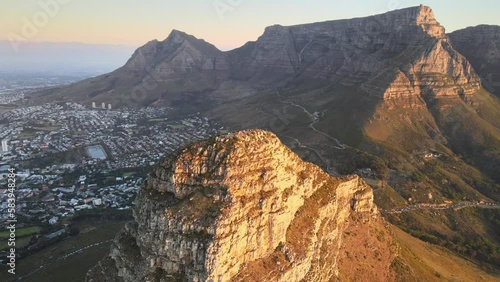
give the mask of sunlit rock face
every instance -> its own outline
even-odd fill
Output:
[[[330,281],[340,274],[339,264],[344,230],[351,225],[366,225],[367,237],[370,223],[381,223],[378,211],[373,202],[373,192],[358,175],[334,179],[315,165],[303,161],[289,149],[272,133],[260,130],[247,130],[216,137],[181,149],[166,158],[151,174],[138,195],[134,214],[135,220],[127,225],[116,237],[110,254],[88,273],[87,281],[302,281]]]

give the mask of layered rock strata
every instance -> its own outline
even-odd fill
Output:
[[[194,98],[202,100],[195,111],[202,109],[211,99],[224,101],[239,96],[242,88],[249,96],[269,89],[306,81],[354,86],[373,96],[385,99],[416,97],[430,98],[441,97],[455,97],[463,99],[475,93],[481,85],[481,81],[467,60],[451,45],[444,28],[437,21],[431,8],[421,5],[367,17],[288,26],[275,25],[268,27],[258,39],[233,50],[224,52],[219,50],[213,45],[186,33],[175,30],[163,41],[152,40],[138,49],[124,66],[111,73],[61,89],[50,95],[42,95],[39,99],[57,98],[62,99],[105,101],[110,99],[129,100],[129,104],[178,106],[186,103],[185,98],[193,94],[188,103]]]
[[[272,133],[259,130],[248,130],[217,137],[184,148],[167,157],[150,176],[139,192],[134,213],[135,220],[127,225],[116,237],[110,254],[88,273],[87,281],[302,281],[330,281],[339,275],[338,259],[341,253],[343,232],[350,224],[368,224],[372,221],[380,221],[379,213],[373,202],[372,189],[358,176],[332,178],[315,165],[303,161],[290,150]]]
[[[453,47],[468,59],[477,73],[481,76],[483,84],[489,91],[497,96],[500,96],[500,26],[490,25],[478,25],[480,26],[470,27],[455,31],[449,34]]]

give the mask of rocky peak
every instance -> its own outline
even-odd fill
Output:
[[[207,55],[218,55],[222,52],[213,45],[209,43],[202,39],[199,39],[194,36],[178,30],[173,29],[170,35],[162,42],[167,44],[170,43],[182,43],[189,44],[193,48],[199,49],[199,51]]]
[[[152,187],[160,191],[172,192],[179,200],[190,194],[200,185],[205,186],[224,184],[231,189],[231,181],[246,174],[252,164],[262,165],[266,161],[270,164],[282,160],[291,162],[291,167],[299,161],[293,153],[281,144],[280,140],[272,133],[260,130],[248,130],[215,137],[203,142],[198,143],[174,153],[175,157],[166,160],[154,174]],[[265,165],[260,172],[265,176]],[[173,185],[161,185],[168,182]]]
[[[129,70],[147,71],[157,73],[158,78],[162,77],[167,78],[171,75],[176,73],[190,71],[211,71],[215,69],[220,69],[225,63],[223,52],[219,50],[213,45],[186,33],[174,29],[165,40],[161,41],[154,40],[137,49],[131,58],[123,68]]]
[[[135,221],[129,224],[118,234],[110,255],[89,272],[88,281],[116,280],[133,281],[246,281],[250,276],[255,281],[300,281],[307,277],[307,281],[328,281],[340,273],[338,262],[341,251],[343,230],[351,224],[369,224],[381,220],[373,201],[373,191],[357,176],[338,178],[331,177],[312,164],[304,162],[281,142],[274,134],[260,130],[247,130],[216,137],[200,142],[179,150],[166,158],[151,175],[139,192],[134,213]],[[352,215],[356,220],[350,223]]]
[[[391,11],[386,13],[373,16],[373,20],[374,20],[382,25],[389,25],[393,24],[394,30],[402,30],[406,27],[417,26],[421,28],[427,35],[438,38],[445,38],[445,30],[435,18],[433,10],[429,7],[424,5],[412,7]],[[360,18],[362,22],[364,18]]]
[[[399,34],[405,43],[403,49],[398,50],[398,54],[393,57],[382,58],[383,64],[378,65],[379,69],[362,85],[362,89],[377,96],[382,94],[385,99],[389,99],[413,96],[422,96],[428,99],[442,96],[464,98],[477,92],[481,85],[481,81],[466,58],[456,51],[450,43],[445,32],[445,28],[438,23],[431,8],[424,5],[390,12],[379,17],[386,17],[390,14],[397,15],[398,20],[392,20],[397,26],[408,24],[418,26],[423,33],[410,29],[396,28],[409,36]]]
[[[445,28],[439,24],[439,23],[435,18],[433,10],[427,6],[421,5],[415,8],[410,8],[412,11],[417,9],[417,13],[415,18],[416,24],[422,27],[424,31],[425,31],[431,36],[438,38],[445,38],[446,36],[445,32]]]
[[[175,41],[182,41],[192,36],[184,32],[179,30],[173,29],[169,35],[165,40],[166,41],[174,40]]]

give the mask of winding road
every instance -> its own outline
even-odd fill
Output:
[[[472,207],[493,208],[500,208],[500,204],[496,203],[491,203],[487,202],[483,203],[477,202],[463,202],[458,204],[450,205],[419,204],[407,206],[402,208],[387,210],[381,210],[382,212],[387,213],[400,213],[423,209],[445,210],[448,209],[457,210],[468,207]]]
[[[291,139],[295,141],[299,147],[308,149],[309,150],[313,152],[324,162],[326,166],[326,170],[329,174],[333,176],[337,176],[339,174],[330,169],[330,165],[328,161],[324,158],[322,156],[317,150],[311,147],[304,145],[296,138],[288,136],[282,134],[278,134],[280,135],[287,138]]]
[[[349,147],[345,144],[341,142],[336,138],[316,128],[314,125],[320,121],[320,115],[316,113],[310,113],[304,106],[297,104],[293,102],[284,100],[282,96],[278,93],[277,92],[278,100],[280,102],[294,106],[299,108],[303,110],[308,116],[312,121],[309,125],[309,129],[310,128],[321,135],[335,142],[336,146],[334,146],[334,148],[342,150],[343,150]]]
[[[94,247],[113,241],[112,239],[104,241],[103,241],[92,244],[81,248],[66,254],[57,258],[52,261],[47,263],[40,266],[35,270],[15,280],[16,281],[20,281],[29,276],[30,276],[44,268],[59,261],[67,258],[76,254],[81,253],[81,252],[90,248]]]

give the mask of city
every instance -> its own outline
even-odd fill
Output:
[[[0,167],[0,180],[4,188],[12,164],[19,179],[15,192],[16,198],[16,213],[18,217],[18,228],[34,225],[48,225],[51,232],[42,239],[49,239],[64,234],[68,218],[83,210],[128,210],[133,206],[136,193],[150,170],[165,154],[173,151],[183,145],[223,132],[223,128],[206,118],[199,116],[190,116],[184,119],[171,120],[167,117],[172,108],[151,108],[111,110],[110,104],[100,108],[74,103],[64,103],[20,108],[0,113],[0,136],[2,147]],[[7,227],[7,194],[5,189],[0,189],[0,215],[1,228]],[[21,247],[34,243],[28,238],[21,238],[16,246]]]

